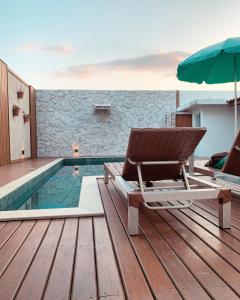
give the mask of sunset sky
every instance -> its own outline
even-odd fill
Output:
[[[240,36],[240,20],[239,16],[240,0],[122,0],[47,0],[38,1],[28,0],[1,1],[0,12],[0,58],[27,81],[37,88],[72,89],[140,89],[150,90],[171,89],[184,89],[192,90],[197,89],[228,90],[233,88],[233,84],[215,85],[201,85],[179,82],[176,78],[176,69],[179,62],[189,55],[208,45],[219,42],[229,37]]]

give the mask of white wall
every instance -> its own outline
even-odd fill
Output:
[[[36,95],[37,120],[38,138],[38,153],[40,157],[48,156],[53,157],[63,156],[67,157],[72,155],[71,144],[80,144],[80,153],[85,156],[114,156],[125,155],[130,131],[131,127],[161,127],[166,126],[165,119],[165,115],[176,111],[176,91],[106,91],[72,90],[37,90]],[[103,113],[105,112],[94,113],[94,103],[100,104],[108,103],[112,104],[111,113]]]
[[[192,110],[193,114],[200,112],[201,114],[201,126],[207,128],[207,132],[204,137],[202,141],[196,150],[195,154],[196,156],[209,157],[215,153],[225,151],[229,151],[234,140],[234,112],[233,107],[227,106],[200,106],[199,108]],[[240,129],[240,108],[238,108],[239,119],[238,120],[238,126]]]
[[[9,108],[9,116],[10,138],[10,157],[11,161],[16,160],[22,158],[22,147],[25,153],[24,157],[27,158],[31,156],[30,133],[30,122],[24,124],[23,116],[23,112],[29,115],[29,90],[28,86],[21,81],[14,75],[10,72],[8,72],[8,86]],[[15,104],[21,107],[21,110],[19,116],[13,116],[13,105]],[[17,92],[22,88],[24,95],[23,99],[18,99]]]

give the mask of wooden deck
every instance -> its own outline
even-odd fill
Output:
[[[1,167],[0,168],[0,187],[9,183],[31,172],[36,169],[41,167],[55,160],[55,158],[40,158],[36,159],[31,159],[16,163]]]
[[[140,215],[141,235],[129,237],[126,230],[127,222],[127,209],[125,201],[111,180],[106,186],[101,178],[98,182],[104,206],[106,217],[76,218],[0,223],[0,299],[84,299],[145,299],[240,299],[240,202],[235,199],[232,204],[232,229],[222,230],[218,228],[217,201],[198,201],[190,209],[154,212],[142,208]]]

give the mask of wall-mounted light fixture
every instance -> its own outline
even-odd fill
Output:
[[[78,144],[72,144],[72,157],[76,158],[79,157],[80,157],[80,148]]]
[[[24,146],[21,146],[21,158],[24,159],[25,157],[25,155]]]

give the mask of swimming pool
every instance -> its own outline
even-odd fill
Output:
[[[46,174],[42,174],[33,180],[27,183],[25,187],[21,189],[23,192],[17,192],[18,196],[16,198],[16,192],[4,199],[0,199],[1,205],[0,210],[4,211],[21,210],[43,209],[66,208],[71,208],[79,206],[80,195],[83,177],[86,176],[102,176],[104,173],[104,168],[103,166],[104,162],[115,161],[123,161],[123,158],[89,158],[65,159],[60,163],[54,166],[53,170],[47,170]]]

